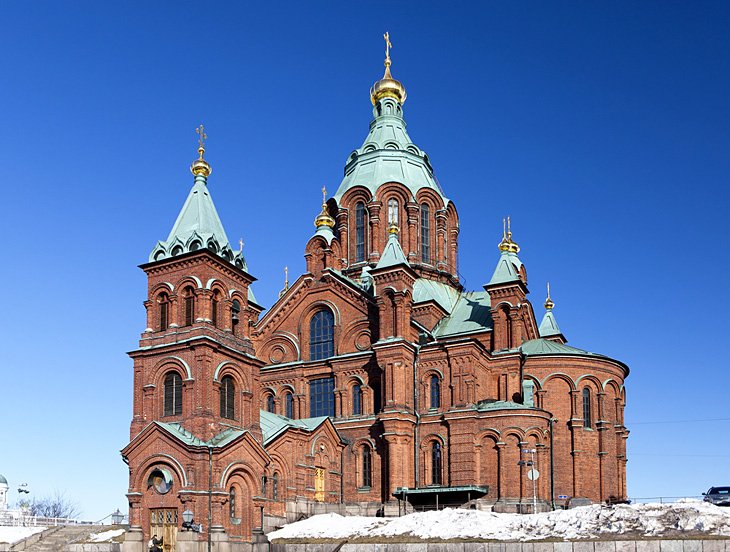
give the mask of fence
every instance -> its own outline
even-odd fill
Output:
[[[66,525],[90,525],[94,523],[90,521],[83,521],[67,518],[43,517],[31,515],[20,510],[5,510],[0,513],[0,526],[25,526],[32,527],[37,526],[42,527],[46,527]]]

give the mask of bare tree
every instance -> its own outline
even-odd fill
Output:
[[[54,494],[40,498],[33,497],[30,501],[29,506],[29,510],[31,515],[42,517],[57,518],[67,518],[72,519],[77,517],[80,513],[77,504],[65,496],[65,492],[55,491]]]

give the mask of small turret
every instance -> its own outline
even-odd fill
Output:
[[[550,295],[550,285],[548,281],[547,286],[547,297],[544,306],[546,310],[545,314],[539,326],[539,333],[540,337],[552,340],[563,344],[567,342],[558,325],[553,311],[554,305]]]

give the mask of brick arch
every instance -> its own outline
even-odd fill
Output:
[[[370,324],[370,320],[360,320],[356,319],[343,328],[341,334],[341,341],[343,345],[343,350],[353,350],[358,347],[358,340],[361,334],[366,334],[372,339]]]
[[[232,536],[247,538],[251,535],[254,523],[254,516],[253,497],[258,494],[260,482],[253,469],[246,462],[233,462],[226,467],[221,476],[220,485],[228,494],[231,487],[235,488],[237,504],[235,514],[240,523],[235,525],[231,524],[229,531]],[[225,518],[230,518],[227,514]]]
[[[494,428],[490,428],[480,432],[475,438],[474,442],[475,448],[475,472],[478,485],[487,485],[489,488],[489,496],[499,496],[499,482],[501,446],[500,432]]]
[[[279,479],[278,483],[279,487],[279,500],[286,499],[288,495],[286,490],[288,483],[294,481],[293,469],[289,464],[288,459],[277,452],[269,453],[272,460],[269,470],[272,476],[275,472],[279,474]]]
[[[565,381],[569,385],[571,392],[577,389],[574,381],[568,374],[561,372],[556,372],[551,374],[550,374],[544,378],[541,383],[541,388],[545,389],[550,381],[557,379]]]
[[[386,211],[386,216],[384,220],[386,227],[388,223],[387,218],[387,199],[394,197],[399,200],[399,210],[405,210],[406,203],[415,199],[406,185],[396,181],[390,181],[379,186],[375,194],[374,199],[381,202]],[[402,222],[399,211],[399,226]]]
[[[188,283],[192,286],[194,290],[201,289],[203,288],[202,282],[197,276],[193,275],[185,275],[179,279],[175,286],[176,289],[180,290],[184,288]]]
[[[302,353],[299,338],[293,334],[287,332],[277,331],[268,338],[264,343],[260,350],[259,357],[268,362],[277,363],[302,360]],[[278,348],[281,352],[274,356],[274,352]],[[281,356],[279,361],[273,361]]]
[[[164,379],[164,375],[168,372],[170,368],[175,369],[181,376],[183,380],[194,380],[191,368],[185,360],[176,356],[166,356],[157,361],[153,367],[149,372],[149,382],[157,386],[161,385]]]
[[[186,471],[181,462],[169,454],[158,453],[147,456],[140,461],[136,470],[132,483],[132,489],[136,489],[142,492],[146,492],[146,481],[152,469],[159,466],[163,466],[169,468],[174,476],[177,480],[179,490],[188,485],[188,480]],[[175,491],[174,496],[178,495]]]
[[[175,290],[175,286],[168,282],[161,282],[156,285],[150,290],[150,298],[158,296],[161,292],[165,292],[167,295],[172,294]]]
[[[300,315],[298,324],[299,340],[303,346],[300,354],[302,358],[311,356],[310,346],[311,340],[311,319],[319,310],[328,309],[333,315],[333,352],[335,356],[339,354],[340,346],[340,338],[342,330],[342,318],[340,310],[335,303],[325,299],[321,299],[311,302],[307,307],[303,309]],[[306,335],[307,339],[302,339]]]
[[[441,469],[440,473],[441,479],[441,485],[447,484],[449,471],[448,460],[448,446],[446,438],[440,434],[432,432],[423,437],[419,446],[421,452],[419,461],[421,466],[422,481],[426,481],[428,485],[433,483],[432,447],[434,443],[439,443],[441,447]]]
[[[213,376],[213,382],[220,383],[223,377],[230,374],[233,377],[236,384],[240,389],[250,391],[248,380],[245,376],[245,372],[237,363],[230,361],[223,361],[217,366]]]
[[[521,430],[515,431],[519,428],[509,428],[504,430],[504,436],[502,441],[504,445],[500,455],[500,468],[502,484],[500,490],[500,498],[509,498],[514,499],[521,498],[522,494],[521,470],[517,463],[521,460],[521,449],[523,440],[523,434]]]
[[[424,187],[416,192],[415,200],[419,205],[425,202],[429,204],[433,209],[434,217],[436,210],[441,210],[446,208],[443,198],[433,189]]]
[[[591,374],[584,374],[578,378],[575,382],[576,389],[582,388],[584,383],[588,382],[592,385],[591,390],[594,392],[598,392],[602,390],[603,386],[600,380],[595,376]]]

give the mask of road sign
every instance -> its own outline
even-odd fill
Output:
[[[568,498],[568,495],[558,495],[557,499],[564,500]]]
[[[540,475],[538,470],[536,469],[532,469],[527,472],[527,478],[532,481],[533,481],[538,479]]]

